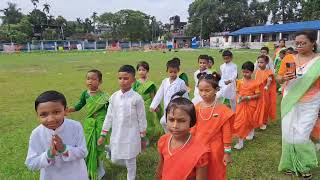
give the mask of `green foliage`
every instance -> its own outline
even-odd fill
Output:
[[[10,24],[14,24],[19,23],[23,16],[24,15],[20,12],[21,10],[21,8],[17,8],[17,5],[13,3],[9,2],[7,3],[8,7],[3,9],[0,9],[0,12],[2,12],[4,16],[1,17],[2,21],[2,25]]]
[[[307,1],[303,1],[302,4],[303,9],[302,10],[302,14],[303,20],[319,20],[320,18],[320,0],[305,0]]]
[[[272,23],[277,24],[280,22],[285,23],[300,21],[302,19],[301,12],[301,2],[304,0],[270,0],[268,4],[268,9],[271,11],[272,15]]]

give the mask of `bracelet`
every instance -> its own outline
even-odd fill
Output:
[[[100,137],[106,138],[106,134],[101,134]]]
[[[54,159],[54,157],[51,152],[51,147],[49,150],[48,148],[47,155],[48,159],[52,159],[50,160]]]

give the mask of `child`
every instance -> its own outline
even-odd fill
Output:
[[[208,170],[208,180],[219,180],[226,179],[226,168],[227,164],[231,163],[231,153],[232,133],[231,126],[234,119],[234,113],[226,106],[218,102],[215,97],[219,87],[217,82],[221,79],[218,73],[203,75],[199,80],[199,91],[201,98],[202,96],[203,101],[196,105],[197,120],[196,124],[191,131],[192,135],[194,136],[195,140],[201,142],[209,147],[211,152],[209,157]]]
[[[284,49],[280,51],[278,56],[277,57],[274,62],[275,70],[275,75],[279,75],[278,74],[282,60],[286,55],[287,51]]]
[[[220,96],[224,99],[224,103],[228,105],[230,104],[232,110],[235,112],[236,104],[235,95],[236,97],[236,89],[237,69],[237,65],[232,62],[233,56],[232,52],[228,50],[225,50],[222,54],[225,63],[220,66],[221,78],[219,84],[221,88],[221,91],[219,91],[218,98],[220,98]]]
[[[40,180],[51,179],[68,180],[72,179],[83,180],[88,180],[86,164],[84,159],[88,154],[82,127],[79,122],[65,118],[67,103],[64,95],[56,91],[46,91],[36,98],[35,103],[35,109],[39,120],[41,124],[33,130],[30,137],[27,157],[25,163],[30,170],[40,170]]]
[[[266,67],[266,69],[269,69],[273,71],[274,72],[275,70],[273,62],[269,55],[269,48],[267,47],[262,47],[260,50],[260,54],[263,55],[268,56],[269,60],[269,62]],[[259,69],[257,61],[256,60],[255,67],[255,71]]]
[[[213,73],[218,71],[213,67],[214,65],[214,58],[212,56],[208,56],[208,72],[212,74]]]
[[[287,47],[287,51],[286,54],[295,54],[295,51],[293,47],[289,47],[288,49]]]
[[[119,68],[118,75],[118,81],[120,86],[120,90],[114,93],[110,98],[110,102],[101,133],[101,135],[98,141],[98,145],[102,145],[108,132],[112,128],[110,140],[111,156],[111,160],[113,163],[126,166],[128,172],[127,175],[127,180],[134,180],[136,176],[136,158],[141,151],[141,138],[144,138],[146,136],[146,132],[147,124],[145,111],[144,102],[141,96],[137,92],[133,91],[131,87],[134,82],[135,78],[135,69],[130,65],[125,65]]]
[[[207,175],[207,168],[209,152],[208,148],[204,145],[195,140],[195,138],[189,132],[190,128],[194,126],[196,122],[196,112],[193,103],[189,100],[185,98],[181,97],[177,97],[173,96],[173,100],[169,104],[166,110],[167,127],[170,133],[162,136],[158,142],[158,150],[160,158],[157,171],[157,179],[161,180],[189,179],[206,179]],[[178,92],[177,95],[179,94],[180,96],[185,92]]]
[[[198,85],[198,75],[204,73],[208,74],[209,72],[207,68],[208,67],[209,59],[208,55],[200,55],[198,58],[198,64],[199,68],[194,74],[195,87],[194,90],[194,98],[192,100],[193,103],[196,104],[202,100],[199,94]]]
[[[266,69],[266,65],[268,64],[269,58],[266,56],[262,55],[257,58],[258,64],[260,70],[257,70],[256,73],[255,77],[260,89],[261,96],[258,100],[258,102],[254,117],[257,118],[257,123],[255,127],[256,128],[260,127],[260,129],[266,129],[266,126],[269,118],[270,118],[275,121],[276,115],[276,85],[274,76],[272,71]]]
[[[139,93],[142,97],[144,101],[144,103],[147,119],[147,135],[149,139],[150,140],[151,140],[155,137],[160,137],[160,136],[162,132],[162,128],[159,122],[162,115],[162,114],[161,110],[155,113],[149,111],[149,108],[154,97],[156,93],[156,87],[154,83],[148,79],[149,68],[149,64],[144,61],[140,61],[142,62],[139,62],[136,68],[139,77],[135,82],[133,86],[133,90]]]
[[[166,109],[168,105],[173,94],[174,94],[182,90],[188,91],[187,90],[187,86],[186,86],[184,81],[177,76],[179,72],[180,68],[180,64],[175,60],[173,59],[169,61],[168,61],[166,67],[167,65],[167,72],[169,77],[163,80],[160,87],[155,96],[150,106],[150,111],[155,112],[157,108],[163,99],[164,106],[164,109]],[[167,133],[168,131],[166,127],[166,118],[165,113],[161,118],[160,122],[165,132]],[[184,97],[188,98],[188,93],[186,92],[184,95]]]
[[[239,137],[239,141],[235,146],[236,149],[242,149],[244,145],[243,146],[243,141],[245,137],[249,140],[252,140],[254,136],[254,125],[257,124],[253,121],[257,120],[252,116],[254,114],[257,104],[257,99],[260,95],[259,88],[256,82],[252,79],[252,75],[254,71],[254,65],[251,61],[246,61],[242,66],[243,79],[237,81],[237,102],[235,118],[234,127],[235,134]]]
[[[72,113],[81,110],[85,105],[87,110],[87,115],[84,121],[84,134],[85,134],[88,153],[86,160],[89,176],[92,179],[101,179],[105,173],[103,163],[101,159],[104,152],[103,146],[97,148],[97,141],[100,136],[101,131],[104,119],[106,115],[109,102],[108,101],[109,96],[105,93],[101,91],[100,86],[102,83],[102,73],[98,70],[94,69],[87,72],[86,79],[86,85],[88,89],[82,92],[79,102],[75,106],[68,109],[68,112]]]

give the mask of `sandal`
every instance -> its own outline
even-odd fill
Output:
[[[288,176],[292,176],[293,174],[294,173],[290,170],[286,170],[288,171],[285,171],[285,175]]]
[[[302,176],[303,180],[311,180],[312,178],[312,174],[310,173],[306,173],[302,174]]]

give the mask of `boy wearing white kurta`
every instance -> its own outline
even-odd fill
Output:
[[[167,62],[167,72],[169,76],[169,78],[164,79],[161,84],[161,85],[156,94],[150,106],[150,110],[154,112],[155,112],[157,108],[160,104],[163,99],[164,106],[164,110],[166,109],[170,101],[171,101],[172,95],[180,91],[184,91],[186,92],[183,96],[183,97],[188,98],[187,87],[184,81],[178,77],[179,69],[180,71],[179,63],[173,60],[171,60]],[[166,127],[166,123],[165,112],[164,115],[161,117],[160,122],[165,132],[167,133],[168,131]]]
[[[87,150],[82,126],[79,122],[64,118],[66,111],[66,102],[65,98],[61,93],[54,91],[48,91],[41,94],[35,101],[35,107],[38,118],[42,124],[33,130],[30,138],[28,152],[25,164],[31,170],[40,170],[40,179],[43,180],[51,179],[68,180],[87,180],[88,178],[87,170],[84,158],[87,156]]]
[[[220,66],[221,78],[220,82],[219,80],[219,85],[221,88],[217,96],[221,96],[226,100],[230,102],[231,109],[235,112],[236,108],[236,89],[237,69],[237,65],[232,62],[232,60],[233,56],[231,51],[227,50],[225,51],[224,51],[222,55],[225,63]]]
[[[99,139],[98,144],[103,144],[104,138],[112,127],[112,130],[110,139],[111,157],[111,161],[116,164],[126,166],[128,172],[127,175],[127,180],[134,180],[136,176],[136,158],[141,151],[141,140],[146,134],[147,123],[144,102],[142,98],[139,94],[132,90],[131,86],[134,81],[135,73],[135,68],[129,65],[123,65],[119,70],[118,75],[118,79],[120,86],[120,90],[116,92],[110,97],[108,110],[106,115],[101,134],[101,138]]]
[[[207,69],[209,61],[209,56],[207,55],[200,55],[198,58],[198,62],[199,68],[194,74],[195,87],[194,90],[194,99],[193,97],[192,101],[195,105],[201,101],[202,101],[202,99],[200,95],[199,96],[198,82],[200,74],[200,73],[205,74],[203,73],[208,74],[209,72],[209,70]]]

